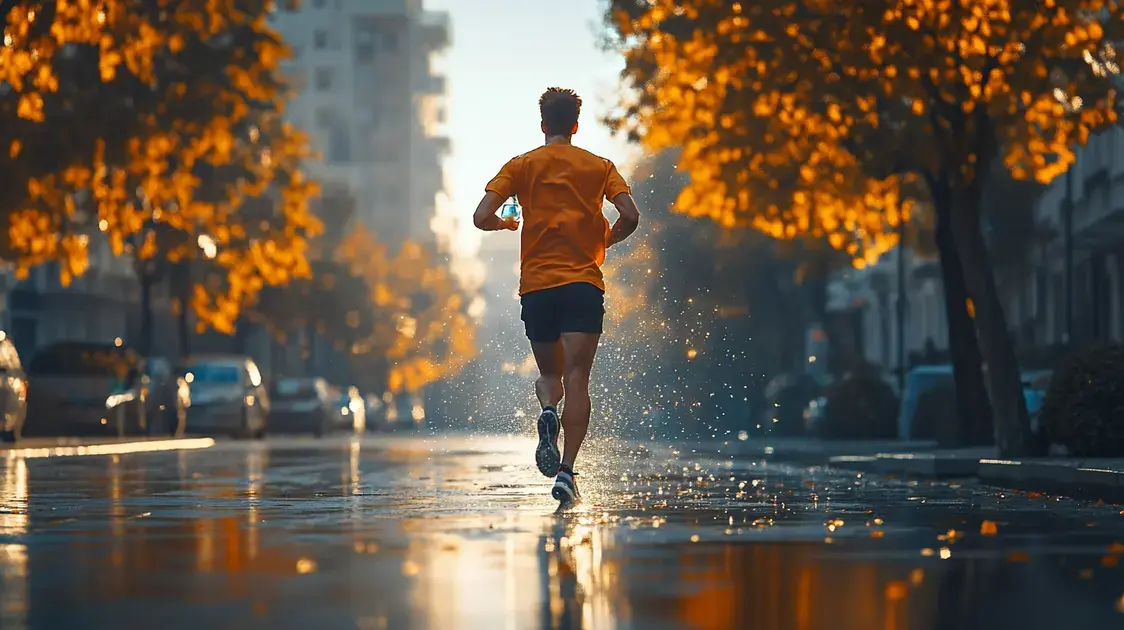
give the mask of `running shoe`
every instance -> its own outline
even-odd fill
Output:
[[[535,453],[535,458],[538,469],[545,477],[553,477],[558,473],[561,457],[558,447],[558,439],[560,431],[560,425],[557,411],[552,407],[545,407],[542,412],[537,422],[538,442]]]
[[[577,473],[572,473],[562,470],[558,471],[552,491],[552,496],[563,505],[573,505],[581,502],[581,497],[577,487],[576,480]]]

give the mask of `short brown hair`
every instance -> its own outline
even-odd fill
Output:
[[[552,87],[545,91],[539,99],[541,119],[546,128],[547,135],[570,135],[579,118],[582,102],[581,98],[571,89]]]

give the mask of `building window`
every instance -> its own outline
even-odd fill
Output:
[[[356,61],[360,63],[370,63],[374,60],[375,54],[374,36],[371,30],[367,29],[356,31]]]
[[[316,91],[321,92],[331,91],[333,84],[333,71],[329,68],[317,68],[315,75],[315,83]]]
[[[329,134],[328,163],[346,163],[350,161],[351,157],[351,136],[345,125],[335,124]]]
[[[328,48],[328,32],[318,29],[314,33],[314,47],[319,50]]]
[[[391,31],[381,33],[381,44],[380,49],[385,52],[395,52],[398,48],[399,43],[398,40],[398,33]]]

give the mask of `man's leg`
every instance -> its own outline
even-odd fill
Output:
[[[564,367],[562,347],[560,342],[556,308],[553,303],[554,293],[548,290],[525,294],[522,298],[522,319],[526,325],[526,331],[539,372],[535,385],[536,394],[542,410],[537,422],[538,442],[535,451],[536,466],[544,476],[552,477],[557,474],[561,458],[558,446],[560,424],[557,407],[563,396],[562,372]]]
[[[567,394],[566,403],[561,422],[564,434],[564,447],[562,457],[562,465],[572,470],[576,457],[587,432],[591,413],[591,402],[589,388],[590,375],[599,340],[600,334],[568,332],[561,335],[561,343],[564,358],[563,377],[564,388]]]
[[[564,367],[562,345],[558,339],[552,342],[540,341],[531,341],[532,351],[540,373],[535,382],[535,392],[542,409],[537,421],[538,441],[535,452],[536,465],[543,476],[552,477],[558,473],[561,457],[558,447],[558,439],[560,432],[560,425],[557,407],[564,395],[562,375]]]
[[[564,393],[563,382],[564,357],[561,340],[551,342],[531,342],[532,352],[538,368],[539,376],[535,382],[535,392],[541,407],[551,407],[556,409],[561,401]]]

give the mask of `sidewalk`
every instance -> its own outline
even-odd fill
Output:
[[[0,457],[9,458],[37,458],[92,455],[112,455],[179,450],[195,450],[209,448],[216,443],[213,438],[151,438],[138,436],[122,438],[35,438],[23,439],[13,444],[0,444]]]
[[[980,460],[996,457],[996,453],[994,447],[946,449],[918,452],[887,452],[858,456],[838,456],[830,458],[829,463],[833,467],[877,474],[941,478],[974,477],[980,474]]]
[[[996,486],[1061,495],[1078,498],[1111,502],[1124,502],[1124,459],[1089,459],[1043,458],[1014,461],[995,459],[982,459],[979,463],[979,477],[983,482]]]
[[[840,457],[871,457],[882,454],[903,454],[934,451],[937,447],[936,442],[889,440],[828,440],[804,438],[779,438],[775,439],[761,439],[696,442],[688,443],[674,449],[684,454],[697,453],[716,453],[741,458],[760,458],[772,461],[812,466],[829,465],[832,459]]]
[[[994,448],[946,449],[908,453],[879,453],[871,455],[844,455],[831,457],[828,465],[841,469],[883,475],[937,479],[975,477],[983,483],[1000,488],[1046,493],[1084,499],[1124,502],[1124,459],[1074,459],[1057,457],[1014,460],[998,459]]]

